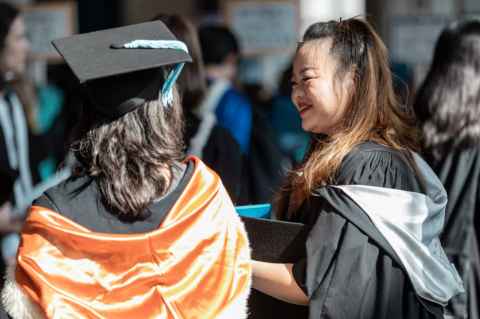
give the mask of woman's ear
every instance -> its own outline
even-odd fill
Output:
[[[334,78],[333,88],[336,96],[337,96],[337,100],[341,106],[345,106],[350,100],[353,95],[355,89],[354,82],[355,84],[354,77],[354,73],[355,72],[351,71],[347,73],[342,77]]]
[[[348,94],[348,92],[353,92],[353,91],[355,88],[354,84],[355,82],[354,78],[356,73],[355,70],[351,70],[345,74],[344,79],[342,82],[344,92]]]
[[[345,75],[341,84],[342,92],[342,103],[348,103],[351,99],[354,94],[356,89],[355,84],[355,78],[356,72],[353,70],[345,74]]]

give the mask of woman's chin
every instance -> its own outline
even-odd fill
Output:
[[[325,134],[325,130],[319,127],[317,126],[319,125],[314,125],[310,123],[305,123],[305,121],[302,121],[302,129],[306,132],[316,134]]]

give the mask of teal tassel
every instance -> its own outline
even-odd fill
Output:
[[[169,74],[161,90],[161,96],[162,104],[166,107],[168,107],[172,105],[173,101],[173,86],[174,84],[178,78],[183,68],[185,63],[178,63],[174,68]]]
[[[136,40],[124,44],[123,48],[135,49],[139,48],[150,49],[170,49],[181,50],[188,53],[188,49],[186,45],[182,42],[177,40]],[[185,63],[178,63],[174,68],[169,74],[160,92],[159,93],[163,106],[168,107],[173,104],[173,91],[172,89],[174,84],[178,78],[183,68]]]

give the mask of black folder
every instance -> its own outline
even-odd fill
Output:
[[[305,250],[305,244],[309,230],[307,226],[303,224],[264,219],[260,219],[247,217],[241,217],[244,223],[248,234],[252,251],[252,257],[254,260],[279,263],[293,263],[306,255]],[[297,319],[308,318],[308,307],[291,304],[284,302],[252,289],[250,295],[248,304],[249,314],[249,319],[288,318],[293,318]]]

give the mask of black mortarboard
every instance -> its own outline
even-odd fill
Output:
[[[161,91],[163,104],[171,103],[171,88],[179,74],[184,63],[192,61],[183,42],[178,41],[161,21],[154,21],[139,24],[76,35],[70,37],[54,40],[53,45],[62,56],[80,82],[85,86],[91,102],[98,111],[110,117],[118,117],[141,105],[148,100],[155,100],[158,96],[161,82],[165,83]],[[161,67],[175,65],[164,82]]]
[[[259,261],[282,263],[293,263],[306,256],[305,245],[309,230],[304,224],[246,217],[241,217],[243,221],[247,231],[252,251],[252,258]],[[248,303],[249,313],[249,319],[264,318],[308,318],[308,307],[290,304],[271,297],[253,289],[250,294]]]

